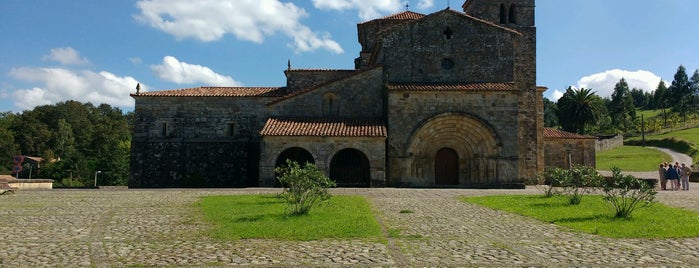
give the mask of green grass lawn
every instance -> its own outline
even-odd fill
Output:
[[[293,240],[315,240],[331,238],[336,239],[359,238],[379,241],[383,239],[380,226],[374,217],[371,207],[364,197],[358,196],[347,196],[337,195],[313,208],[308,215],[296,216],[287,216],[284,212],[287,204],[274,195],[232,195],[228,196],[212,196],[202,197],[200,204],[207,221],[212,223],[213,227],[208,234],[214,238],[226,240],[249,239],[259,238],[266,239]]]
[[[639,209],[635,211],[630,219],[624,219],[614,218],[614,211],[603,199],[600,195],[585,195],[580,205],[569,205],[566,196],[556,196],[547,198],[542,195],[505,195],[501,196],[469,197],[461,199],[464,201],[527,216],[543,221],[570,228],[574,230],[614,238],[664,238],[695,237],[699,236],[699,213],[684,210],[670,207],[657,203],[649,207]]]
[[[640,118],[642,114],[644,118],[647,119],[657,116],[662,116],[662,112],[664,112],[660,109],[656,110],[645,110],[637,109],[636,112],[636,116]],[[669,111],[665,111],[668,112],[669,114]]]
[[[672,162],[672,158],[667,154],[656,149],[638,146],[624,146],[596,153],[596,169],[601,170],[611,170],[611,168],[615,166],[624,171],[652,171],[657,170],[659,164],[663,162]]]

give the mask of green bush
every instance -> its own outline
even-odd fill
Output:
[[[296,162],[287,159],[285,166],[278,167],[274,170],[279,175],[278,179],[285,188],[279,196],[287,202],[287,214],[292,215],[297,215],[308,214],[311,208],[318,203],[330,198],[331,196],[328,192],[328,188],[335,186],[335,182],[326,177],[314,164],[307,163],[302,167]]]
[[[647,207],[653,204],[655,196],[657,193],[653,188],[653,186],[645,181],[630,175],[623,175],[618,167],[613,167],[612,170],[613,174],[611,178],[603,181],[603,190],[605,194],[604,200],[610,204],[615,211],[615,217],[620,218],[627,218],[631,217],[632,212],[639,208]]]
[[[598,174],[594,168],[581,165],[574,165],[571,169],[555,168],[548,169],[538,178],[543,185],[544,196],[549,197],[556,195],[560,192],[554,187],[561,187],[561,193],[566,194],[569,200],[569,204],[576,205],[580,203],[584,195],[590,192],[593,188],[598,186],[602,177]]]

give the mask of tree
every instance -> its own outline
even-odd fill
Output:
[[[608,110],[612,119],[612,123],[617,126],[621,127],[622,130],[625,134],[631,127],[632,129],[633,122],[636,116],[634,102],[627,83],[623,77],[615,86],[614,91],[612,94],[610,104],[609,102]]]
[[[326,177],[314,164],[306,163],[301,167],[298,162],[287,159],[286,165],[276,168],[275,172],[279,174],[278,180],[285,186],[284,192],[279,196],[287,202],[287,213],[291,215],[297,215],[308,214],[311,208],[320,202],[329,199],[330,195],[327,189],[331,187],[335,186],[335,182]]]
[[[655,91],[654,92],[654,98],[655,108],[658,109],[662,109],[663,113],[664,126],[665,125],[667,125],[667,116],[665,112],[665,110],[668,106],[667,87],[664,82],[664,81],[661,80],[658,85]]]
[[[545,127],[555,127],[559,125],[557,114],[558,110],[558,108],[555,102],[553,102],[546,98],[544,98],[544,123]]]
[[[564,130],[584,134],[586,126],[596,123],[602,115],[603,109],[602,99],[591,90],[593,89],[584,89],[586,88],[574,89],[570,86],[557,102],[558,110],[558,116],[559,122]]]
[[[0,115],[0,172],[6,171],[10,171],[13,164],[11,159],[13,155],[19,154],[19,146],[15,143],[15,139],[13,131],[10,128],[16,116],[10,112],[2,112]]]
[[[686,116],[691,104],[693,95],[691,85],[684,66],[680,65],[668,90],[669,107],[671,107],[673,112],[678,112],[686,123]]]
[[[637,108],[651,108],[652,99],[652,95],[651,94],[646,92],[641,89],[636,88],[632,88],[629,92],[633,100],[633,105]]]
[[[690,84],[690,90],[692,97],[692,102],[691,107],[692,105],[692,110],[695,111],[699,108],[699,70],[695,70],[689,82]]]

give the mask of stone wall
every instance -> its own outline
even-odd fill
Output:
[[[464,92],[395,92],[389,94],[388,137],[389,184],[398,185],[404,184],[404,180],[414,185],[426,186],[433,182],[428,179],[434,179],[433,168],[428,160],[422,164],[422,172],[415,167],[409,147],[418,139],[422,139],[434,149],[443,146],[461,146],[457,144],[449,144],[450,141],[432,142],[433,136],[420,137],[415,134],[431,121],[439,117],[452,114],[461,116],[461,123],[453,123],[445,122],[445,124],[461,124],[466,128],[462,132],[468,136],[460,137],[456,132],[452,140],[462,144],[474,144],[464,148],[464,154],[460,158],[466,161],[477,161],[483,170],[475,174],[483,175],[482,180],[472,181],[464,177],[461,183],[475,185],[491,185],[503,182],[517,182],[519,177],[517,164],[520,158],[518,149],[518,96],[509,92],[468,93]],[[494,139],[496,148],[481,148],[477,145],[490,138]],[[460,165],[464,167],[463,174],[474,174],[467,167],[473,166],[471,162],[465,162]],[[481,129],[482,133],[470,134],[477,129]],[[427,133],[440,133],[436,130],[427,130]],[[486,152],[495,153],[494,155],[482,155]],[[433,159],[435,155],[423,155],[427,157]]]
[[[381,137],[314,137],[267,136],[263,138],[263,145],[261,150],[260,167],[260,185],[265,186],[273,185],[276,181],[274,172],[275,164],[280,153],[287,149],[295,147],[302,148],[311,153],[317,167],[325,172],[325,176],[329,176],[330,163],[335,154],[343,149],[352,148],[360,151],[369,159],[371,187],[380,187],[385,185],[385,165],[386,161],[385,142],[385,138]]]
[[[624,144],[624,139],[623,135],[617,135],[613,137],[606,137],[600,138],[595,142],[596,151],[599,152],[623,146]]]
[[[545,168],[552,168],[556,167],[563,168],[568,168],[572,165],[582,165],[594,167],[596,166],[595,138],[587,139],[548,138],[546,138],[544,142],[545,158]]]
[[[317,85],[351,75],[356,70],[317,70],[291,69],[284,72],[287,79],[287,93],[292,93],[301,90],[307,89]]]
[[[271,113],[277,116],[300,117],[320,117],[327,116],[358,117],[379,118],[383,117],[384,107],[384,92],[381,78],[382,68],[374,68],[372,69],[360,72],[353,76],[325,84],[308,92],[293,97],[270,105]],[[326,99],[325,98],[329,93],[337,97],[334,101],[334,107],[328,111]]]

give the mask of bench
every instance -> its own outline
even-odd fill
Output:
[[[9,186],[9,183],[5,182],[0,182],[0,195],[6,194],[7,193],[14,194],[15,192],[18,188]]]

